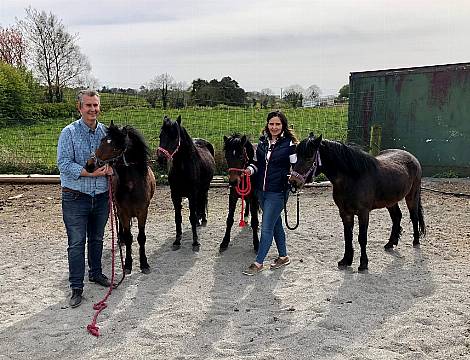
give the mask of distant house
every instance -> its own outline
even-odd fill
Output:
[[[307,108],[316,107],[320,105],[320,100],[321,99],[317,98],[312,100],[303,99],[302,102],[302,107]]]
[[[302,103],[302,107],[307,108],[315,107],[320,106],[333,106],[334,102],[335,96],[331,95],[328,96],[315,98],[310,100],[304,99],[303,99]]]

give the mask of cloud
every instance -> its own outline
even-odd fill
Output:
[[[73,4],[67,1],[34,0],[34,8],[55,12],[73,34],[79,32],[79,43],[84,53],[90,58],[94,74],[104,84],[111,86],[137,87],[145,83],[157,74],[168,72],[178,80],[190,82],[197,77],[211,79],[229,75],[249,90],[269,87],[274,90],[296,83],[306,87],[316,83],[326,93],[334,93],[347,82],[350,71],[357,71],[469,61],[465,47],[466,37],[470,30],[470,2],[458,0],[444,3],[418,0],[359,0],[355,1],[277,0],[200,1],[170,0],[149,1],[143,0],[100,0],[89,5]],[[21,17],[29,1],[20,0],[3,0],[1,7],[0,24],[16,16]]]

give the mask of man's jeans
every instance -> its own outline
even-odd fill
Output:
[[[62,202],[63,220],[65,225],[68,238],[69,281],[71,289],[82,289],[85,270],[85,246],[87,236],[88,240],[87,246],[88,254],[89,277],[98,277],[102,272],[101,262],[103,243],[104,230],[107,222],[109,212],[108,197],[107,191],[94,197],[86,194],[75,192],[66,192],[62,191]]]
[[[282,223],[281,213],[284,207],[284,193],[268,192],[258,191],[257,195],[261,208],[263,212],[262,217],[262,221],[260,243],[256,259],[256,263],[263,264],[265,258],[268,253],[272,243],[273,236],[278,250],[279,256],[287,256],[286,242],[286,238]]]

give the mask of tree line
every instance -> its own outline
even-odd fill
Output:
[[[6,28],[0,27],[0,126],[27,121],[40,117],[58,117],[68,115],[74,112],[74,100],[67,99],[66,94],[68,90],[82,88],[98,88],[97,81],[91,74],[91,65],[86,56],[77,44],[79,34],[70,34],[61,20],[51,12],[40,11],[30,7],[25,10],[25,18],[17,20],[16,25]],[[257,106],[264,108],[279,106],[302,107],[305,100],[310,101],[320,98],[320,89],[316,84],[304,89],[298,85],[292,85],[285,88],[280,95],[274,95],[271,89],[263,89],[258,92],[248,92],[241,88],[236,80],[228,76],[217,79],[208,80],[199,78],[192,81],[189,85],[182,81],[176,81],[168,72],[156,76],[138,89],[122,89],[102,87],[101,92],[120,93],[144,97],[149,107],[180,108],[187,106]],[[347,98],[350,85],[344,85],[339,92],[339,98]]]

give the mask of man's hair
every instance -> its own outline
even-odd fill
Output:
[[[90,89],[80,90],[77,96],[77,102],[79,103],[79,107],[81,108],[83,104],[83,97],[85,96],[90,96],[88,97],[98,96],[96,97],[100,98],[100,96],[98,92],[94,90]]]

